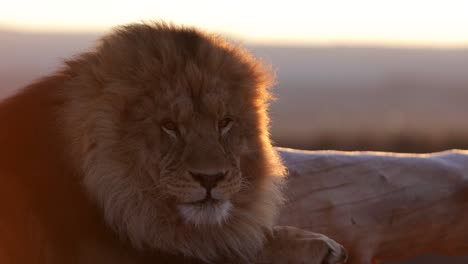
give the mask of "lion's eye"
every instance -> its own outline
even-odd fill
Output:
[[[178,128],[176,123],[172,121],[168,120],[163,122],[162,122],[161,126],[162,130],[166,132],[168,134],[172,136],[176,137],[177,135]]]
[[[219,131],[223,134],[227,132],[232,126],[233,120],[230,118],[224,118],[218,122],[218,127]]]

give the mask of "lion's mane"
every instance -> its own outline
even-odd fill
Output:
[[[48,125],[27,124],[26,129],[35,130],[24,136],[30,144],[23,145],[23,154],[34,148],[50,149],[48,158],[30,156],[44,162],[38,169],[21,172],[5,162],[0,164],[0,173],[7,171],[12,174],[37,174],[40,178],[48,175],[42,167],[49,169],[59,162],[60,171],[53,172],[60,177],[68,177],[83,186],[89,200],[102,211],[94,217],[103,217],[106,224],[125,241],[129,241],[133,247],[144,250],[156,249],[165,252],[190,256],[209,262],[224,259],[250,260],[258,253],[276,217],[282,198],[280,187],[284,169],[270,141],[268,129],[269,121],[267,112],[270,93],[271,77],[268,70],[239,46],[228,43],[220,37],[191,28],[170,25],[158,22],[123,26],[101,39],[96,48],[70,59],[59,73],[26,88],[17,95],[3,102],[0,108],[0,121],[17,123],[44,118]],[[188,111],[206,103],[198,98],[210,94],[216,102],[226,102],[238,114],[239,122],[234,132],[237,139],[227,143],[234,154],[242,180],[240,190],[232,195],[232,208],[229,216],[220,223],[195,225],[185,222],[173,207],[174,201],[160,178],[161,160],[171,147],[157,125],[162,112],[177,106],[180,111]],[[15,153],[12,141],[22,141],[1,130],[0,141],[6,142],[0,156],[7,157],[6,152]],[[23,103],[34,105],[35,109],[21,114],[26,118],[13,120],[12,105],[19,109]],[[75,217],[79,219],[81,210],[89,210],[78,206]],[[187,95],[188,101],[181,100],[181,92]],[[22,125],[12,125],[12,129],[23,129]],[[185,153],[175,151],[173,159]],[[34,137],[43,143],[34,145]],[[39,102],[34,102],[34,95],[38,95]],[[45,151],[29,151],[37,154]],[[49,115],[42,118],[39,114]]]

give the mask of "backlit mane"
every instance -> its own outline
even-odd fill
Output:
[[[147,23],[121,27],[102,39],[96,48],[69,61],[63,73],[70,77],[59,89],[65,101],[58,114],[63,124],[63,135],[68,143],[66,151],[80,175],[89,196],[101,209],[107,224],[124,239],[141,249],[155,249],[199,258],[206,261],[213,261],[225,258],[244,260],[252,259],[263,245],[265,235],[272,226],[282,200],[280,185],[284,172],[283,167],[269,140],[267,110],[270,93],[271,78],[265,67],[242,49],[218,37],[192,28],[175,26],[162,23]],[[211,175],[220,175],[216,183],[201,182]],[[199,187],[211,184],[208,189]]]

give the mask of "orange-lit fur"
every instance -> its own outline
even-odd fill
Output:
[[[227,43],[218,37],[191,29],[157,23],[133,25],[119,28],[101,41],[97,48],[68,61],[64,69],[25,88],[0,104],[0,263],[163,263],[167,253],[190,256],[209,261],[228,259],[245,261],[254,258],[263,245],[266,235],[271,228],[282,199],[279,187],[284,170],[269,141],[267,109],[269,77],[263,66],[240,48]],[[163,158],[172,152],[170,162],[178,162],[177,168],[205,164],[206,160],[195,161],[181,158],[189,152],[198,157],[216,149],[209,127],[189,122],[194,118],[206,125],[225,114],[232,115],[236,122],[228,138],[221,142],[227,159],[239,162],[220,193],[232,201],[233,211],[223,224],[195,226],[184,221],[174,207],[192,187],[169,192],[166,186],[195,186],[183,173],[167,178],[161,170]],[[174,146],[160,128],[160,122],[169,115],[189,132],[199,129],[204,141],[184,139],[184,147]],[[181,97],[190,100],[177,102]]]

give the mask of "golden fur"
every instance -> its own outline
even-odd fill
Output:
[[[77,75],[63,89],[68,101],[62,112],[67,135],[72,141],[73,156],[81,158],[75,163],[83,172],[84,184],[90,194],[103,209],[106,221],[123,237],[128,238],[134,246],[156,248],[192,256],[208,261],[217,259],[221,256],[251,259],[262,246],[265,231],[271,227],[281,198],[277,184],[283,170],[268,138],[266,106],[268,78],[261,65],[246,53],[215,36],[205,34],[193,29],[158,24],[154,25],[143,24],[122,27],[113,34],[104,38],[95,52],[86,54],[68,63],[70,71]],[[202,187],[189,174],[189,170],[214,171],[228,170],[227,177],[211,192],[218,191],[221,200],[227,200],[233,205],[230,214],[218,224],[189,223],[179,214],[178,205],[204,199],[199,194]],[[233,126],[227,135],[220,135],[216,124],[227,116],[233,119]],[[177,123],[179,135],[174,139],[160,128],[166,120]]]
[[[102,245],[116,244],[111,232],[106,231],[101,219],[123,240],[142,250],[154,250],[193,257],[206,261],[245,261],[253,259],[258,253],[271,229],[282,200],[280,185],[284,169],[269,140],[267,112],[270,78],[264,66],[239,47],[228,43],[220,38],[194,29],[158,23],[130,25],[118,28],[111,34],[103,38],[95,49],[69,60],[62,71],[29,87],[0,105],[0,144],[0,176],[7,183],[1,200],[15,198],[14,192],[26,193],[35,190],[33,195],[20,196],[18,214],[2,213],[0,225],[21,227],[25,209],[31,217],[34,227],[30,230],[44,242],[44,257],[65,246],[76,255],[83,254],[73,249],[90,241],[98,241]],[[218,202],[206,206],[197,204],[205,195],[205,190],[193,176],[193,172],[207,174],[223,172],[225,176],[210,192]],[[16,237],[11,233],[5,255],[12,259],[25,257],[14,246],[26,248],[34,243],[28,234]],[[79,184],[83,185],[87,196],[92,202],[88,203]],[[4,129],[5,123],[11,128],[8,132]]]

